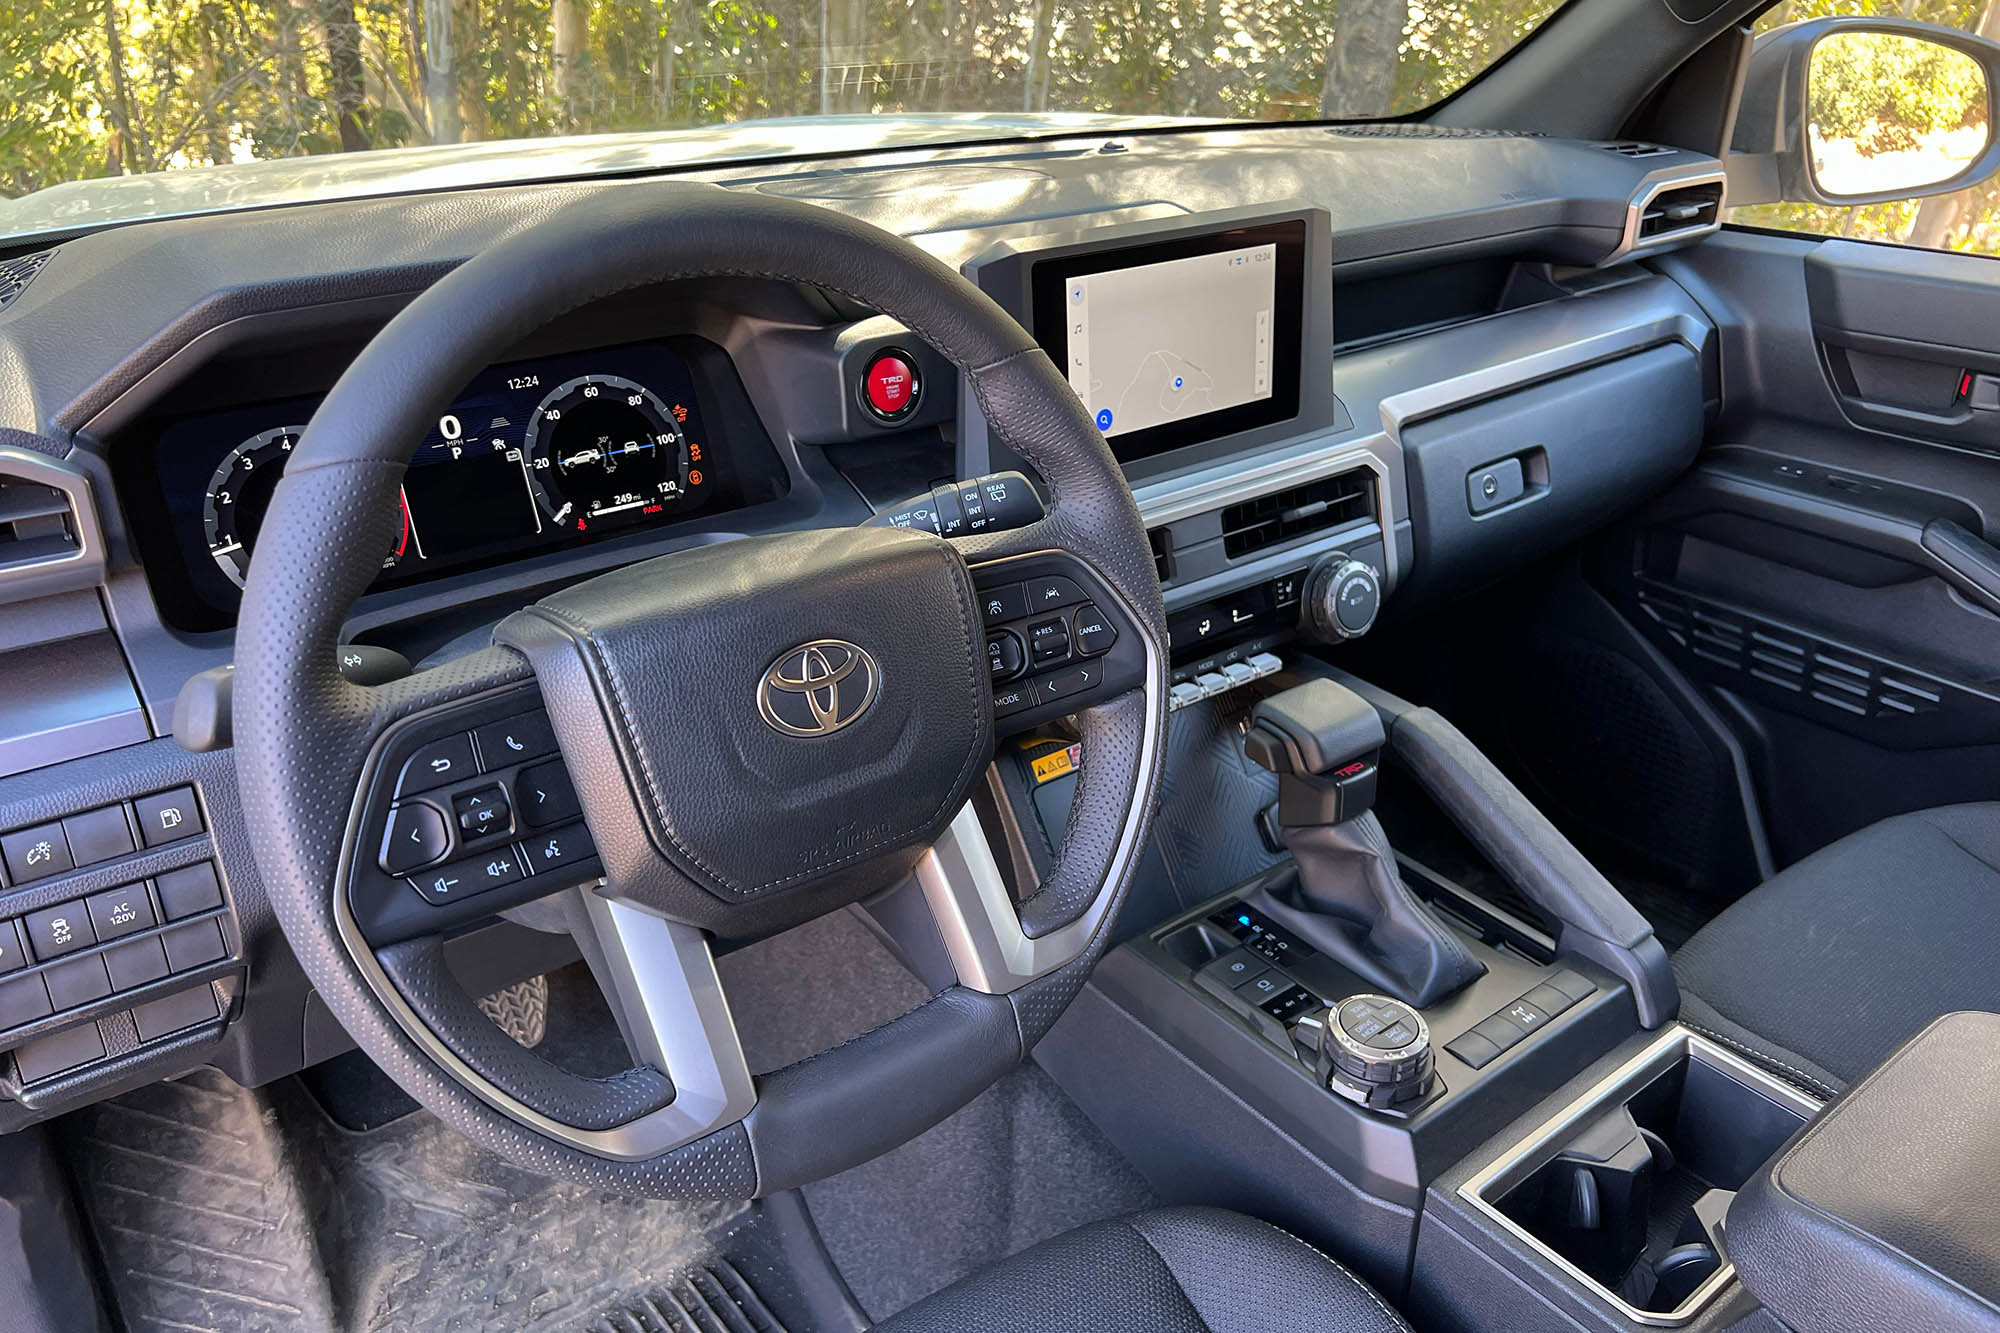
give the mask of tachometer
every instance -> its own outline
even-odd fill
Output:
[[[286,426],[264,431],[244,441],[225,455],[212,474],[203,500],[204,530],[208,550],[223,574],[239,587],[245,584],[252,545],[289,458],[305,428],[301,426]],[[407,499],[402,499],[402,527],[396,547],[385,560],[384,568],[392,566],[403,556],[411,540],[411,526]]]
[[[525,442],[529,475],[539,501],[555,525],[582,531],[653,516],[687,496],[699,473],[689,473],[689,446],[673,414],[648,388],[615,375],[597,374],[570,379],[541,400],[528,425]]]

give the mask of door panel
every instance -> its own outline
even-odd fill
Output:
[[[1989,544],[2000,535],[2000,261],[1883,246],[1729,231],[1659,264],[1701,302],[1722,329],[1722,410],[1698,466],[1654,505],[1594,543],[1585,565],[1592,582],[1703,694],[1747,754],[1774,856],[1781,865],[1881,816],[1929,805],[2000,798],[2000,550]],[[1990,409],[1965,391],[1994,374]]]

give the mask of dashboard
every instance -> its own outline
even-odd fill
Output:
[[[767,501],[781,494],[787,479],[768,443],[730,447],[710,429],[703,384],[731,374],[721,349],[699,339],[685,338],[523,360],[489,368],[467,385],[417,446],[400,491],[398,533],[373,588],[389,589]],[[124,462],[119,478],[141,554],[169,624],[192,632],[231,625],[263,516],[319,398],[303,395],[161,420]]]
[[[1124,466],[1166,589],[1175,702],[1234,688],[1298,638],[1329,560],[1371,572],[1385,622],[1425,611],[1582,533],[1685,468],[1718,379],[1715,328],[1688,291],[1627,258],[1700,238],[1714,221],[1635,241],[1640,214],[1672,189],[1719,189],[1720,164],[1696,154],[1524,136],[1460,137],[1272,127],[888,152],[824,161],[702,168],[696,179],[810,200],[904,235],[961,271],[1023,324],[1063,370]],[[343,1049],[346,1037],[311,995],[264,902],[228,749],[191,751],[176,740],[176,700],[191,679],[228,672],[236,607],[260,519],[301,429],[355,352],[414,296],[472,252],[554,210],[613,195],[620,181],[593,180],[344,201],[122,227],[62,241],[0,313],[0,731],[0,837],[78,849],[78,830],[176,813],[174,837],[26,883],[0,863],[0,899],[46,905],[148,882],[166,914],[165,876],[213,876],[223,954],[187,976],[229,978],[205,1027],[125,1045],[77,1071],[9,1084],[14,1033],[0,1030],[0,1133],[130,1084],[207,1063],[259,1084]],[[953,371],[910,330],[833,293],[775,280],[715,278],[622,294],[536,335],[472,378],[421,441],[398,496],[397,538],[347,626],[349,644],[423,664],[486,644],[492,623],[543,592],[664,551],[756,533],[860,523],[901,501],[1019,466]],[[493,990],[513,982],[501,959],[543,970],[548,936],[497,924],[467,936],[465,961]],[[1638,393],[1672,408],[1609,445],[1589,427]],[[76,1012],[91,1018],[131,1005],[116,994]]]

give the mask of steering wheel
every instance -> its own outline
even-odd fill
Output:
[[[809,204],[673,181],[622,187],[554,214],[481,252],[415,298],[358,356],[312,418],[269,507],[248,575],[237,635],[237,762],[256,863],[280,923],[313,985],[361,1048],[416,1100],[486,1147],[530,1169],[633,1195],[745,1199],[820,1178],[882,1153],[938,1122],[1019,1063],[1074,998],[1105,944],[1146,835],[1162,763],[1167,651],[1161,595],[1143,525],[1116,462],[1061,375],[1020,326],[958,274],[901,239]],[[385,685],[353,685],[339,674],[335,649],[345,615],[378,572],[399,531],[399,484],[414,447],[464,384],[545,323],[602,298],[683,278],[729,276],[805,284],[841,293],[898,320],[956,365],[997,437],[1037,469],[1050,494],[1045,516],[1030,527],[948,540],[899,528],[860,527],[748,537],[659,556],[562,589],[500,622],[488,647]],[[712,942],[740,944],[892,892],[921,896],[958,979],[911,1012],[837,1048],[753,1079],[712,960]],[[968,798],[994,757],[995,708],[984,622],[1018,589],[1058,602],[1088,599],[1110,623],[1118,645],[1035,694],[1075,709],[1088,757],[1054,868],[1019,902],[1007,890]],[[587,957],[638,1064],[610,1077],[586,1077],[551,1064],[495,1027],[446,967],[445,940],[500,909],[552,902]],[[403,844],[450,861],[410,873]]]

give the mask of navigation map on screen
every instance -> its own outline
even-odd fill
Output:
[[[1067,377],[1101,431],[1111,437],[1270,398],[1272,391],[1272,342],[1278,246],[1263,245],[1072,277],[1064,286]]]

